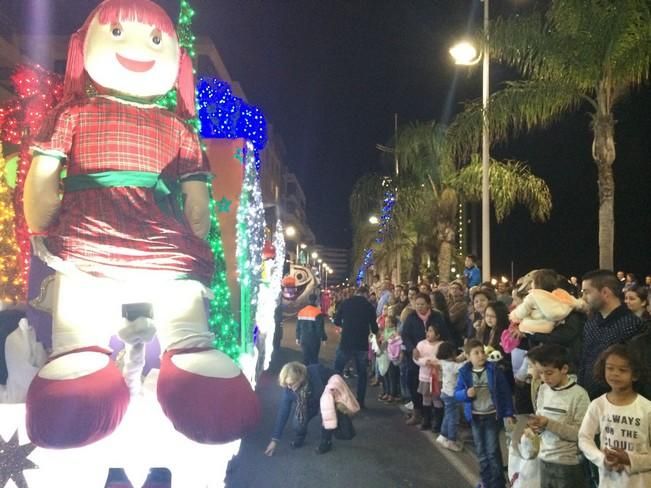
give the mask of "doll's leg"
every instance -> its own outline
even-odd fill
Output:
[[[26,400],[28,433],[32,442],[40,447],[62,448],[79,447],[96,441],[112,433],[122,419],[129,401],[129,392],[120,372],[110,357],[110,351],[106,348],[111,334],[112,326],[120,320],[120,309],[110,282],[100,279],[72,277],[57,273],[55,280],[53,319],[53,353],[31,383]]]
[[[202,285],[195,281],[170,281],[154,303],[154,315],[163,354],[157,388],[158,399],[163,410],[177,430],[193,440],[203,443],[224,443],[241,437],[257,424],[260,414],[259,402],[249,382],[232,359],[212,346],[213,335],[209,331]]]

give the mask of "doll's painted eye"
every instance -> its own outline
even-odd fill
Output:
[[[154,29],[151,34],[151,40],[152,44],[156,46],[160,46],[162,42],[162,34],[160,30],[158,29]]]
[[[118,38],[122,36],[122,27],[119,23],[115,23],[111,25],[111,32],[113,36],[114,37]]]

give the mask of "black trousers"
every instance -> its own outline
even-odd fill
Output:
[[[407,377],[407,381],[408,387],[413,404],[415,410],[422,410],[423,402],[422,394],[418,393],[419,377],[419,367],[412,360],[408,364]]]
[[[319,361],[319,354],[320,350],[321,342],[318,338],[314,337],[309,337],[300,341],[303,354],[303,363],[307,366],[311,364],[317,364]]]

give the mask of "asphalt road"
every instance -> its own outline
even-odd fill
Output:
[[[259,381],[257,390],[263,406],[263,416],[260,428],[252,435],[244,439],[238,457],[232,462],[226,482],[227,488],[400,488],[425,487],[466,488],[474,475],[461,476],[464,470],[474,471],[472,458],[466,465],[435,447],[432,442],[433,434],[422,434],[417,428],[405,426],[403,415],[398,406],[387,406],[376,400],[379,389],[369,387],[367,393],[367,409],[353,417],[357,435],[352,441],[333,440],[333,451],[322,455],[315,454],[314,449],[319,443],[319,419],[312,420],[305,446],[297,450],[290,449],[289,442],[292,438],[291,425],[287,425],[283,438],[273,457],[264,456],[264,450],[269,441],[280,397],[280,388],[276,383],[277,372],[284,362],[300,360],[301,356],[294,339],[294,322],[285,320],[283,348],[272,370],[263,374]],[[331,367],[338,338],[330,324],[328,328],[329,343],[321,350],[321,362]]]

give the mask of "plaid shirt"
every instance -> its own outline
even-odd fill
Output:
[[[188,224],[162,212],[155,202],[152,189],[136,187],[113,187],[109,188],[94,188],[64,193],[60,215],[48,230],[47,246],[52,253],[73,262],[82,270],[99,276],[115,276],[118,269],[167,271],[180,275],[189,275],[209,285],[213,270],[213,258],[208,244],[193,234]],[[109,171],[139,171],[161,173],[168,181],[176,181],[184,175],[209,172],[209,166],[203,156],[198,138],[172,113],[154,106],[137,105],[101,96],[64,105],[46,121],[33,146],[36,150],[67,159],[68,176]]]

